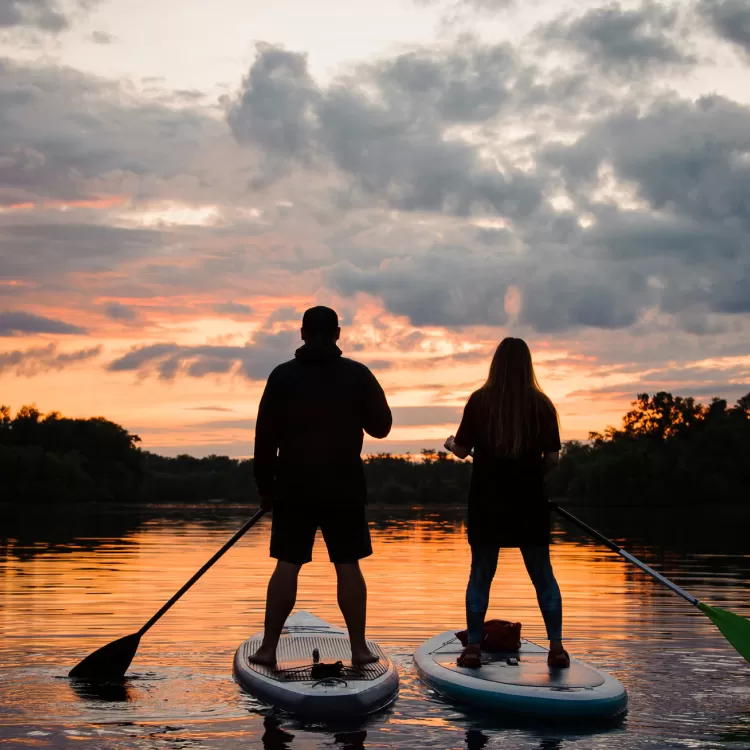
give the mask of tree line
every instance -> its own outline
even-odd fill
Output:
[[[750,473],[750,393],[730,407],[725,399],[714,398],[707,406],[689,397],[674,396],[666,391],[650,396],[644,393],[637,396],[620,429],[610,427],[602,433],[590,432],[588,442],[567,442],[559,468],[550,478],[550,493],[592,503],[641,506],[697,504],[748,504],[750,499],[746,481]]]
[[[662,392],[638,395],[620,428],[609,427],[604,433],[591,433],[587,442],[572,441],[565,443],[559,467],[548,478],[548,494],[588,504],[648,506],[688,504],[747,502],[746,478],[750,472],[750,393],[732,406],[717,398],[706,406],[694,400]],[[105,418],[71,419],[54,412],[43,415],[33,406],[24,406],[12,417],[10,407],[0,406],[0,499],[16,503],[102,502],[199,503],[214,501],[256,504],[259,500],[252,476],[252,461],[213,455],[201,459],[185,455],[169,458],[140,449],[140,438]],[[419,456],[399,456],[383,453],[364,459],[370,503],[404,506],[465,503],[472,466],[441,451],[423,450]]]

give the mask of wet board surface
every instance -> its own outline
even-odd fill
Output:
[[[457,666],[456,660],[461,651],[460,647],[453,652],[443,651],[433,655],[433,660],[443,668],[477,679],[517,686],[544,687],[563,689],[570,688],[592,688],[604,684],[604,678],[598,671],[578,662],[572,662],[569,669],[553,669],[547,666],[546,654],[520,653],[484,656],[482,668],[470,669]],[[507,663],[515,657],[517,664]]]
[[[292,638],[281,638],[277,651],[277,664],[275,669],[262,665],[249,662],[248,657],[260,646],[261,638],[249,640],[243,643],[241,649],[241,656],[249,669],[264,677],[282,682],[312,680],[313,649],[318,649],[320,661],[326,663],[334,663],[340,660],[345,665],[340,676],[349,681],[372,681],[385,674],[389,668],[389,659],[375,642],[368,642],[368,648],[380,657],[380,661],[361,667],[356,667],[351,664],[351,652],[349,638],[343,635],[330,635],[328,636],[299,636]]]

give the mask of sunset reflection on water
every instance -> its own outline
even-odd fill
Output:
[[[22,746],[163,747],[185,746],[208,747],[478,747],[502,741],[502,747],[540,747],[540,741],[575,742],[575,747],[651,747],[656,736],[670,742],[662,747],[708,747],[728,726],[749,747],[750,690],[747,686],[748,666],[730,650],[704,617],[610,553],[556,526],[551,559],[563,593],[565,634],[570,652],[616,675],[630,692],[630,714],[619,725],[594,732],[568,727],[552,732],[468,712],[432,697],[415,677],[410,655],[419,643],[436,632],[464,626],[463,598],[469,567],[469,553],[461,511],[372,511],[373,556],[362,563],[369,589],[368,631],[395,659],[403,679],[400,700],[388,711],[356,727],[326,727],[273,719],[252,699],[241,694],[231,678],[232,655],[239,643],[262,627],[265,590],[274,562],[268,558],[269,519],[265,519],[219,562],[143,639],[126,684],[97,690],[71,685],[64,675],[86,652],[138,629],[242,523],[246,511],[218,508],[163,512],[104,514],[99,519],[50,521],[38,539],[28,538],[28,525],[12,527],[0,547],[0,739]],[[631,547],[699,596],[747,614],[750,556],[654,547],[635,535]],[[522,621],[525,637],[544,643],[544,629],[534,594],[518,550],[502,551],[492,595],[490,616]],[[312,563],[302,569],[297,606],[342,625],[336,602],[335,577],[319,538]],[[709,708],[710,696],[722,695],[721,709]],[[700,737],[703,745],[680,744]]]

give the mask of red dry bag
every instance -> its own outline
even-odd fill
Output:
[[[521,645],[521,622],[512,623],[508,621],[494,619],[484,622],[481,649],[488,652],[495,652],[518,651]],[[456,636],[465,648],[469,639],[467,629],[456,633]]]

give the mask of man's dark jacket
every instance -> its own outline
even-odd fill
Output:
[[[392,416],[384,392],[375,377],[365,365],[343,357],[339,348],[332,344],[317,346],[306,344],[295,352],[295,358],[276,367],[269,377],[258,411],[254,459],[254,475],[261,496],[290,504],[314,502],[345,503],[366,501],[366,489],[361,458],[364,431],[376,438],[386,438],[392,426]]]

